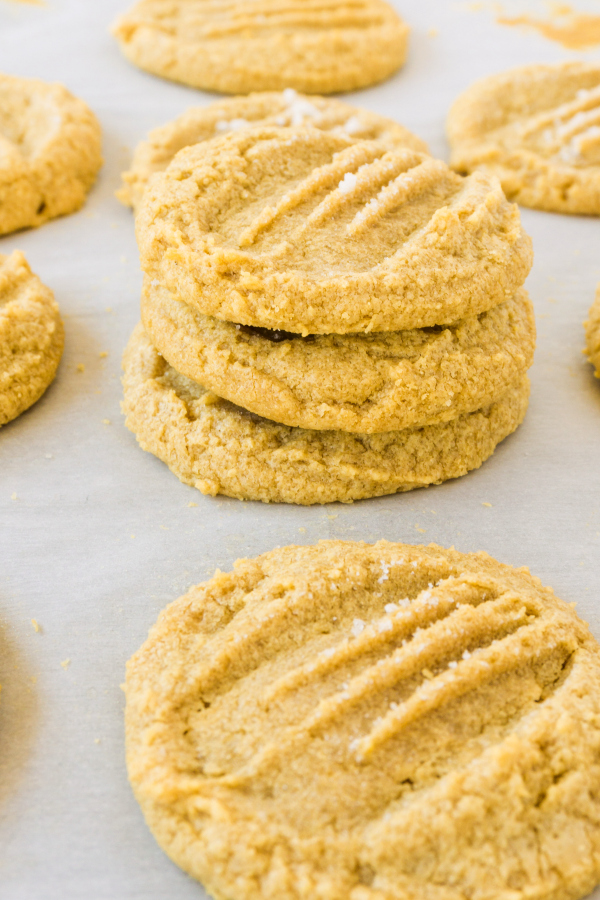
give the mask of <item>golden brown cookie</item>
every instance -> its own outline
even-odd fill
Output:
[[[585,323],[586,341],[586,353],[591,363],[595,366],[596,372],[596,377],[600,378],[600,286],[599,284],[596,294],[595,300],[590,310],[588,321]]]
[[[290,426],[367,433],[390,431],[447,421],[462,413],[475,411],[505,394],[532,364],[535,345],[535,324],[533,307],[524,288],[492,310],[450,325],[402,332],[383,332],[368,334],[302,336],[241,326],[205,316],[146,279],[142,293],[142,322],[152,343],[174,369],[225,399],[259,415]]]
[[[447,323],[486,311],[514,294],[532,265],[531,241],[522,230],[518,208],[506,201],[497,179],[478,172],[465,180],[449,170],[445,163],[409,149],[390,150],[378,142],[357,140],[307,127],[273,129],[257,127],[182,149],[165,172],[154,175],[145,192],[135,224],[144,272],[205,314],[242,324],[283,329],[299,333],[339,333],[401,330]]]
[[[64,329],[53,293],[32,272],[23,254],[19,251],[15,251],[9,256],[0,255],[0,427],[18,416],[38,400],[54,378],[62,355],[64,342]]]
[[[98,121],[86,104],[72,95],[61,85],[0,74],[0,235],[20,229],[38,226],[52,218],[76,211],[81,207],[101,165],[101,133]]]
[[[600,214],[600,65],[592,63],[567,62],[555,65],[536,65],[519,68],[483,79],[462,94],[451,109],[448,120],[448,132],[452,150],[451,167],[462,173],[478,170],[498,176],[508,197],[526,206],[565,213]]]
[[[357,138],[380,141],[388,147],[406,146],[424,153],[428,152],[426,144],[407,129],[390,119],[372,112],[352,106],[337,99],[299,95],[292,88],[281,92],[265,92],[218,101],[206,107],[197,107],[190,109],[173,121],[151,132],[147,140],[140,143],[135,151],[130,170],[122,174],[123,184],[116,196],[125,204],[137,208],[149,177],[156,172],[164,171],[178,151],[186,147],[247,126],[261,124],[269,126],[295,126],[306,124],[328,131],[348,134]]]
[[[180,480],[209,495],[223,494],[237,498],[308,505],[338,501],[344,502],[410,490],[461,476],[481,465],[493,452],[498,443],[517,428],[526,413],[530,383],[525,376],[502,397],[477,412],[465,414],[447,423],[374,435],[292,428],[263,419],[222,399],[177,372],[155,350],[140,324],[133,333],[124,356],[124,409],[127,427],[134,433],[141,447],[164,461]]]
[[[142,69],[198,88],[236,94],[291,88],[308,93],[330,93],[353,90],[382,81],[394,73],[405,61],[409,29],[389,4],[379,0],[212,0],[139,0],[134,7],[117,20],[112,30],[127,58]]]
[[[600,879],[600,649],[584,622],[526,569],[504,566],[484,553],[463,554],[434,545],[419,547],[381,541],[375,545],[327,540],[311,547],[288,547],[236,563],[233,573],[218,573],[164,609],[143,647],[128,662],[126,686],[127,766],[133,789],[155,838],[172,859],[221,900],[568,900],[586,896]]]

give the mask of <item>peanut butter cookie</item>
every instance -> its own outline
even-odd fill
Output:
[[[463,554],[434,545],[419,547],[381,541],[374,545],[327,540],[315,546],[287,547],[236,563],[234,570],[193,588],[163,611],[144,645],[127,664],[126,692],[127,765],[131,783],[153,835],[171,858],[221,900],[500,900],[576,900],[588,894],[600,880],[600,651],[585,622],[526,569],[503,565],[483,553]]]
[[[448,132],[452,150],[451,166],[458,172],[465,173],[478,170],[498,176],[508,197],[526,206],[557,212],[600,215],[600,64],[569,62],[555,65],[536,65],[519,68],[481,80],[461,95],[452,108],[448,120]]]
[[[524,281],[532,262],[531,242],[522,229],[517,207],[507,202],[496,178],[479,172],[465,179],[452,172],[443,162],[404,147],[392,151],[384,145],[306,127],[273,129],[257,126],[181,150],[165,172],[154,175],[145,191],[135,223],[143,270],[201,312],[241,324],[288,330],[302,334],[394,331],[449,323],[483,312],[509,298]]]
[[[163,460],[180,480],[209,495],[223,494],[237,498],[308,505],[338,501],[345,502],[415,489],[461,476],[480,466],[493,452],[498,443],[517,428],[523,419],[528,405],[529,383],[524,376],[502,397],[477,412],[461,415],[447,423],[374,435],[292,428],[261,418],[222,399],[174,370],[158,353],[139,324],[133,334],[124,355],[124,409],[127,427],[135,434],[141,447]]]
[[[595,366],[596,372],[596,376],[600,379],[600,284],[596,293],[596,297],[589,314],[589,318],[585,325],[587,344],[586,351],[591,363]]]
[[[532,305],[524,289],[492,310],[447,326],[400,332],[345,335],[318,335],[305,338],[294,334],[242,326],[205,316],[146,279],[142,293],[142,322],[154,346],[174,369],[225,399],[259,415],[290,426],[367,433],[390,431],[448,421],[461,413],[476,411],[504,394],[531,367],[535,345],[535,324]]]
[[[0,255],[0,427],[18,416],[38,400],[54,378],[63,352],[64,332],[62,321],[52,291],[33,274],[23,254],[18,250],[7,256]]]
[[[139,0],[132,9],[117,20],[112,30],[127,58],[141,68],[160,76],[203,89],[236,94],[291,88],[308,93],[329,93],[353,90],[382,81],[394,73],[405,61],[409,29],[390,5],[382,0],[249,0]]]
[[[0,75],[0,234],[40,225],[52,218],[73,212],[81,207],[101,165],[101,133],[98,121],[87,105],[75,97],[59,84],[49,84],[39,80]]]
[[[357,138],[378,140],[390,148],[405,146],[424,153],[428,153],[426,144],[407,129],[390,119],[332,98],[308,97],[298,94],[292,88],[281,92],[267,92],[222,100],[205,107],[192,108],[173,121],[151,132],[146,141],[142,141],[135,150],[130,171],[123,173],[123,184],[116,196],[126,205],[137,207],[149,178],[156,172],[164,171],[178,151],[186,147],[250,125],[295,126],[306,124],[328,131],[348,134]]]

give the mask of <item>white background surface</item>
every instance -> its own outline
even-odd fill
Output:
[[[48,0],[46,7],[0,1],[0,68],[8,73],[60,81],[92,106],[104,128],[105,167],[84,211],[37,229],[0,239],[0,253],[22,248],[35,272],[53,288],[65,318],[66,349],[57,380],[35,407],[0,432],[0,897],[7,900],[184,900],[204,897],[203,890],[172,865],[155,844],[131,795],[124,768],[121,683],[126,659],[140,645],[160,609],[187,589],[242,556],[252,556],[286,543],[311,543],[324,537],[436,542],[466,551],[484,549],[506,563],[527,566],[579,610],[600,639],[600,386],[581,354],[584,321],[600,276],[600,221],[523,210],[523,220],[534,241],[535,265],[528,282],[538,318],[539,337],[530,410],[522,428],[477,472],[441,487],[344,506],[298,508],[207,498],[180,483],[161,462],[142,452],[123,424],[120,409],[120,354],[138,317],[140,275],[131,214],[112,197],[135,143],[149,130],[195,104],[206,105],[213,97],[150,76],[127,64],[107,30],[125,0]],[[447,158],[443,121],[452,100],[476,78],[515,65],[574,57],[600,60],[600,51],[575,55],[533,33],[495,25],[490,7],[477,11],[444,0],[397,0],[395,5],[413,27],[409,64],[387,84],[350,96],[350,101],[396,118],[425,138],[435,154]]]

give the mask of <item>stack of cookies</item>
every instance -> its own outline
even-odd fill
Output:
[[[181,149],[165,171],[153,174],[139,203],[136,226],[144,278],[141,320],[124,355],[124,412],[142,447],[164,460],[180,479],[209,494],[306,504],[356,500],[439,483],[477,468],[522,421],[528,402],[527,370],[533,359],[535,328],[531,305],[522,285],[532,264],[531,242],[522,229],[518,209],[507,201],[496,178],[481,172],[464,178],[420,151],[308,126],[286,127],[257,125]]]

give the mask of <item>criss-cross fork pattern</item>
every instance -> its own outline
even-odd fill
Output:
[[[395,738],[431,714],[443,711],[456,701],[493,683],[497,685],[499,709],[504,701],[502,678],[530,669],[541,671],[547,663],[554,672],[563,670],[578,643],[559,616],[549,615],[514,591],[503,589],[494,579],[466,574],[442,578],[411,598],[399,598],[381,608],[381,599],[373,605],[371,618],[349,618],[343,614],[349,588],[342,586],[327,616],[340,626],[329,624],[328,644],[310,657],[282,672],[279,654],[294,633],[293,644],[301,645],[302,634],[319,615],[320,602],[309,590],[279,591],[266,602],[246,604],[202,650],[203,661],[194,674],[196,703],[188,725],[194,741],[202,739],[204,708],[213,707],[211,715],[232,690],[236,694],[245,678],[262,685],[252,702],[257,714],[267,721],[285,721],[278,733],[227,772],[219,769],[216,782],[234,788],[283,765],[288,756],[336,733],[352,736],[346,742],[347,766],[377,764],[378,755]],[[406,566],[402,559],[382,563],[382,584],[396,568]],[[266,664],[279,674],[265,684],[258,670]],[[540,675],[540,693],[552,694],[545,675]],[[299,717],[289,711],[295,708],[303,711]],[[312,698],[307,711],[305,699],[309,694]]]
[[[265,206],[240,233],[238,243],[241,249],[260,248],[260,240],[268,236],[270,242],[277,238],[278,228],[297,218],[298,223],[294,229],[292,243],[297,243],[302,236],[324,227],[340,227],[340,238],[363,235],[391,214],[411,205],[413,220],[411,233],[430,220],[431,212],[428,197],[434,190],[440,194],[434,206],[443,207],[462,187],[461,182],[448,169],[444,163],[407,149],[386,152],[375,142],[365,141],[334,154],[332,161],[316,168],[271,206]]]
[[[311,31],[334,29],[364,29],[383,25],[390,16],[390,10],[375,0],[347,0],[343,3],[320,0],[202,0],[184,5],[175,13],[160,0],[152,12],[162,29],[175,32],[183,32],[191,28],[195,36],[210,40],[244,36],[258,37],[272,30],[293,29],[303,29]]]

